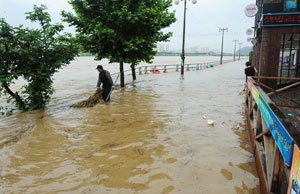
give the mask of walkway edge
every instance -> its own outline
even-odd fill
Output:
[[[248,112],[247,104],[245,104],[245,114],[247,121],[247,126],[249,133],[251,145],[254,153],[253,152],[255,159],[256,169],[259,177],[260,187],[261,194],[265,194],[269,193],[266,191],[268,191],[264,174],[263,169],[263,165],[262,167],[261,161],[258,150],[257,149],[255,142],[253,131],[251,124],[250,119]]]

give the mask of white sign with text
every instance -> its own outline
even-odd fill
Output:
[[[258,7],[254,4],[250,4],[246,6],[245,11],[245,15],[248,17],[252,17],[256,15],[258,11]]]

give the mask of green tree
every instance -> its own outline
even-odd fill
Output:
[[[75,11],[76,15],[65,12],[62,13],[66,21],[75,26],[78,33],[77,36],[86,51],[95,54],[97,59],[109,58],[110,63],[116,62],[120,63],[121,87],[124,87],[124,78],[123,63],[137,64],[142,61],[150,62],[156,53],[153,49],[156,47],[156,43],[160,41],[165,41],[173,34],[169,33],[163,33],[162,29],[169,26],[176,21],[174,13],[170,13],[168,9],[172,5],[172,0],[85,0],[69,0]]]
[[[18,43],[19,42],[18,37],[17,29],[15,28],[14,28],[4,21],[4,19],[0,19],[0,43],[1,41],[0,48],[0,84],[1,82],[0,89],[0,97],[4,95],[8,94],[15,99],[15,102],[17,106],[23,109],[26,105],[17,92],[14,93],[10,88],[10,85],[14,82],[12,81],[16,79],[19,77],[18,72],[18,65],[17,63],[20,58],[20,51],[19,53],[20,48]]]
[[[62,33],[64,28],[62,24],[51,24],[51,19],[49,13],[46,12],[46,6],[43,5],[39,6],[34,6],[34,10],[28,13],[26,18],[33,22],[37,22],[41,25],[39,29],[35,29],[23,28],[22,26],[16,27],[12,27],[2,19],[0,21],[0,80],[0,95],[10,94],[10,99],[13,99],[18,108],[24,111],[26,110],[43,108],[49,101],[51,95],[54,91],[53,85],[53,75],[63,66],[70,63],[79,52],[79,47],[75,39],[69,33]],[[10,87],[14,80],[21,77],[27,81],[25,85],[20,90],[23,92],[13,92]]]
[[[253,51],[250,51],[249,54],[249,62],[252,63],[253,53]]]

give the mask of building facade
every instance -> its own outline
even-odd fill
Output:
[[[253,53],[252,64],[258,69],[258,76],[287,77],[300,77],[300,4],[300,0],[257,0],[256,3],[259,11],[255,19],[255,36],[253,42]],[[282,80],[262,80],[268,85],[275,89],[288,83],[290,81]]]

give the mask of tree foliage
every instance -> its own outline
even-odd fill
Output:
[[[173,34],[169,33],[163,33],[162,29],[171,25],[175,20],[175,14],[168,11],[168,8],[171,6],[172,0],[86,0],[69,0],[70,3],[75,11],[76,15],[70,14],[72,13],[63,12],[63,16],[67,22],[76,27],[78,38],[86,51],[95,54],[97,59],[108,58],[111,63],[116,62],[120,62],[121,82],[121,86],[123,86],[122,79],[124,83],[123,68],[123,63],[137,64],[142,61],[150,62],[156,53],[154,50],[157,42],[165,41]]]
[[[79,52],[79,47],[75,39],[70,34],[66,33],[62,34],[64,28],[62,24],[51,24],[51,19],[49,13],[46,12],[46,6],[43,5],[39,6],[34,6],[34,10],[32,12],[28,12],[26,18],[33,22],[39,23],[40,27],[39,29],[35,29],[23,28],[23,26],[15,27],[10,26],[4,19],[0,20],[0,81],[0,95],[10,95],[10,100],[12,99],[18,108],[24,111],[26,110],[43,108],[49,101],[51,95],[54,91],[53,85],[53,75],[63,66],[70,63]],[[26,80],[26,84],[19,90],[22,92],[13,92],[9,87],[14,83],[13,81],[21,77]]]

